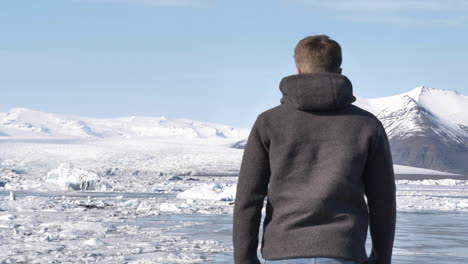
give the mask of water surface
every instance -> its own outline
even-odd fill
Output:
[[[417,263],[452,264],[468,263],[468,213],[464,212],[452,212],[426,211],[424,212],[398,212],[397,227],[394,249],[393,263]],[[193,222],[193,225],[186,226],[175,229],[173,233],[183,234],[194,239],[204,239],[217,240],[223,242],[231,251],[217,254],[212,258],[212,263],[233,263],[232,257],[232,215],[207,215],[193,214],[191,215],[164,215],[138,219],[136,225],[146,226],[178,225],[188,221]],[[371,242],[369,236],[366,246],[368,252],[370,252]],[[259,238],[261,242],[262,231],[260,231]],[[259,259],[263,262],[259,251]]]

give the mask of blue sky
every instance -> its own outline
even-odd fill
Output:
[[[238,127],[250,127],[259,113],[278,104],[281,96],[278,86],[283,77],[296,73],[293,58],[293,49],[298,41],[307,35],[326,34],[339,42],[343,49],[343,74],[352,79],[355,95],[372,98],[393,95],[424,85],[439,89],[456,90],[468,96],[468,86],[465,78],[468,59],[468,1],[458,0],[328,1],[298,0],[244,1],[200,0],[6,0],[0,2],[0,111],[4,112],[13,107],[25,107],[48,112],[101,117],[112,117],[136,115],[194,119],[222,123]]]

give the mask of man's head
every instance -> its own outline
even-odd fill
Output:
[[[342,54],[340,45],[335,41],[331,39],[326,35],[317,35],[313,36],[310,36],[303,39],[298,43],[295,49],[294,54],[296,65],[299,74],[304,73],[330,72],[341,73]]]

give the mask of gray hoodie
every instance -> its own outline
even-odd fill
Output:
[[[395,182],[391,152],[386,132],[381,122],[371,113],[352,104],[356,99],[353,94],[351,82],[343,75],[335,73],[308,73],[288,76],[282,79],[279,89],[282,93],[281,104],[259,114],[250,132],[242,159],[238,181],[233,217],[233,232],[234,260],[236,264],[260,263],[257,253],[259,229],[264,198],[267,197],[261,251],[262,257],[268,260],[311,257],[334,257],[348,259],[361,263],[390,264],[394,238],[396,214]],[[365,249],[368,227],[372,238],[372,250],[369,258]]]

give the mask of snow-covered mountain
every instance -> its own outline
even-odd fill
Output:
[[[383,123],[389,138],[395,164],[468,175],[468,96],[463,95],[456,91],[435,89],[422,86],[404,93],[380,98],[367,98],[356,96],[357,100],[354,104],[376,115]],[[197,139],[218,139],[237,149],[243,149],[250,129],[236,128],[226,125],[187,119],[172,119],[164,117],[145,117],[99,118],[84,117],[47,113],[24,108],[14,108],[4,113],[0,113],[0,138],[48,138],[52,139],[63,138],[97,139],[102,138],[183,138],[187,143]]]
[[[382,122],[386,130],[391,146],[394,163],[402,165],[468,175],[468,96],[463,95],[456,91],[444,90],[421,86],[404,93],[380,98],[367,98],[356,96],[357,100],[353,104],[362,108],[376,115]],[[246,144],[246,139],[241,139],[230,146],[234,148],[244,148]]]
[[[120,137],[128,138],[135,137],[152,137],[191,138],[213,138],[240,139],[246,137],[248,129],[240,128],[236,128],[226,125],[187,119],[171,119],[164,116],[158,117],[140,117],[136,116],[117,118],[95,118],[56,114],[42,112],[24,108],[12,108],[8,112],[0,113],[0,137],[47,138],[97,138]]]
[[[461,124],[468,127],[468,97],[456,91],[431,88],[425,86],[421,86],[404,93],[386,97],[368,99],[363,97],[357,96],[357,100],[354,104],[359,106],[377,115],[381,110],[401,107],[401,100],[406,96],[411,98],[421,107],[429,111],[443,120],[447,120],[449,124]]]
[[[456,91],[442,90],[421,86],[402,94],[386,97],[370,99],[357,96],[357,100],[354,104],[374,114],[382,121],[390,141],[394,163],[398,164],[464,174],[468,176],[468,97],[461,94]]]

